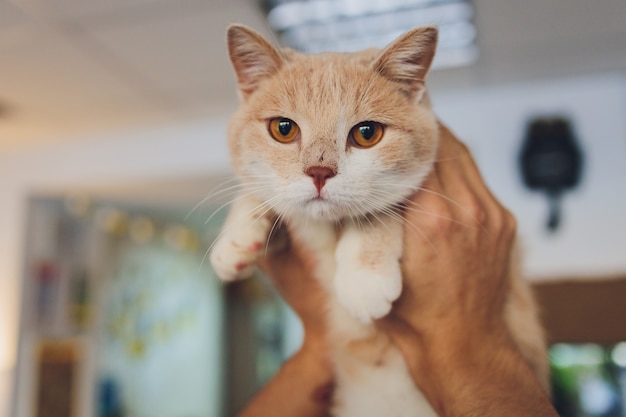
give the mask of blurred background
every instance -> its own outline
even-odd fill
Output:
[[[232,185],[225,133],[229,116],[238,105],[235,84],[224,44],[225,26],[234,22],[247,24],[283,44],[307,51],[346,51],[385,44],[406,29],[429,22],[441,25],[441,42],[429,87],[436,112],[471,148],[490,187],[518,218],[524,254],[524,271],[538,293],[551,344],[555,400],[562,416],[626,416],[626,3],[622,0],[383,0],[303,1],[199,0],[0,0],[0,417],[95,416],[184,417],[233,415],[297,347],[301,336],[297,321],[261,278],[228,287],[220,285],[203,257],[218,231],[232,195],[222,190]]]

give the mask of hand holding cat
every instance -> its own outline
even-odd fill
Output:
[[[238,416],[241,417],[264,417],[276,415],[306,417],[327,417],[334,385],[334,374],[326,344],[326,327],[321,312],[326,301],[326,296],[319,283],[312,275],[313,268],[311,256],[307,257],[300,245],[293,245],[287,240],[286,230],[281,228],[273,233],[272,247],[268,251],[263,250],[258,259],[258,264],[272,280],[274,286],[285,300],[301,318],[305,332],[304,342],[300,350],[285,362],[277,373],[263,388]]]
[[[404,287],[402,296],[394,306],[394,316],[412,327],[416,335],[438,335],[437,329],[446,328],[487,334],[496,328],[504,325],[502,311],[509,284],[507,277],[510,261],[510,256],[516,233],[516,222],[513,216],[493,197],[483,181],[468,150],[445,126],[441,126],[438,160],[433,171],[422,188],[412,199],[405,215],[403,267]]]
[[[484,183],[467,148],[457,140],[445,126],[441,126],[441,142],[436,169],[423,187],[412,199],[412,204],[406,213],[405,248],[403,259],[404,289],[391,314],[378,322],[379,328],[387,332],[405,356],[412,377],[441,416],[468,415],[479,410],[480,415],[556,416],[547,397],[508,336],[502,313],[509,285],[507,278],[511,250],[516,232],[515,219],[491,194]],[[317,280],[312,278],[313,260],[302,251],[302,246],[294,242],[285,251],[273,252],[260,260],[261,267],[272,279],[279,292],[302,319],[306,335],[303,350],[307,352],[308,362],[328,363],[323,348],[319,354],[310,354],[319,346],[324,346],[324,333],[326,329],[322,312],[327,295]]]
[[[305,332],[306,344],[324,345],[324,336],[327,331],[324,314],[326,302],[328,296],[319,281],[313,276],[314,262],[311,256],[307,256],[302,247],[288,237],[284,227],[274,233],[272,241],[273,248],[267,252],[266,256],[261,256],[258,261],[261,268],[270,278],[274,286],[283,298],[287,302],[302,321]],[[283,246],[279,249],[275,246]],[[277,239],[280,243],[276,244]]]
[[[512,340],[505,324],[505,303],[510,284],[508,272],[516,231],[516,219],[491,194],[484,183],[467,148],[444,126],[440,126],[441,143],[435,170],[419,192],[412,199],[412,204],[405,214],[406,221],[403,266],[404,288],[390,315],[377,322],[379,327],[388,334],[403,353],[412,377],[438,414],[442,416],[476,415],[489,416],[557,416],[548,398]]]

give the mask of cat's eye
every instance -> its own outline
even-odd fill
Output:
[[[355,146],[365,148],[376,145],[382,139],[384,131],[383,125],[377,122],[371,121],[364,121],[354,126],[350,132],[350,139]]]
[[[283,143],[288,143],[293,141],[299,136],[300,130],[299,126],[293,121],[287,118],[274,118],[269,121],[268,129],[271,136],[277,141]]]

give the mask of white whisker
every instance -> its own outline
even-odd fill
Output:
[[[254,192],[265,188],[266,187],[260,187],[256,189],[255,189],[243,194],[238,194],[238,190],[237,192],[237,196],[223,204],[219,207],[210,215],[208,219],[205,220],[204,225],[208,224],[211,220],[219,211],[235,202],[245,198],[247,198],[255,194],[254,193]],[[234,191],[233,193],[228,195],[236,194]]]
[[[220,195],[232,190],[237,190],[248,187],[252,185],[258,186],[263,185],[267,185],[269,188],[270,184],[266,182],[257,181],[259,182],[253,182],[241,183],[237,184],[224,188],[220,188],[201,199],[187,214],[184,219],[185,221],[201,206],[209,200],[218,196],[225,197]],[[219,187],[233,181],[238,180],[237,178],[233,178],[217,186],[214,190]]]

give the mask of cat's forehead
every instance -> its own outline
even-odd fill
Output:
[[[384,91],[383,80],[376,76],[373,63],[379,51],[373,49],[349,54],[328,53],[311,55],[289,52],[287,64],[266,84],[260,105],[263,111],[277,115],[318,119],[322,117],[329,119],[345,118],[352,115],[356,118],[365,117],[369,114],[378,112],[385,107],[384,102],[389,99],[391,91]]]
[[[326,53],[310,55],[299,54],[293,57],[284,68],[283,76],[302,85],[306,85],[309,89],[327,94],[345,92],[358,89],[370,81],[374,73],[372,67],[374,56],[372,52],[365,51],[358,53]]]

